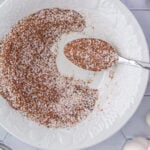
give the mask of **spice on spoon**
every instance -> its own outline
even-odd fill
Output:
[[[114,48],[108,43],[99,39],[93,38],[81,38],[83,39],[78,39],[71,42],[66,45],[64,49],[64,53],[67,58],[73,63],[79,67],[87,70],[94,71],[99,71],[110,68],[108,67],[111,67],[116,64],[118,60],[118,56]]]

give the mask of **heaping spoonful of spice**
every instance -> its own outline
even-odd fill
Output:
[[[78,39],[71,42],[66,45],[64,49],[64,53],[67,58],[74,64],[83,69],[89,70],[92,71],[99,71],[110,68],[118,63],[123,63],[132,65],[145,68],[150,70],[150,64],[148,63],[133,60],[129,60],[119,56],[115,49],[108,43],[99,39],[91,38],[81,38],[83,39]]]

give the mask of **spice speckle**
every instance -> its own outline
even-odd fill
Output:
[[[109,77],[112,81],[113,77],[114,79],[115,73],[113,70],[110,70],[109,73]]]

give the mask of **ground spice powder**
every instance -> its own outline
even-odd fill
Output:
[[[108,43],[102,40],[94,38],[81,38],[83,39],[78,39],[71,42],[66,45],[64,49],[65,56],[73,63],[81,68],[88,70],[95,71],[99,71],[110,68],[118,62],[118,56],[114,48]]]
[[[80,80],[76,80],[72,78],[62,76],[59,72],[57,68],[56,62],[57,52],[53,52],[51,49],[54,44],[61,38],[62,34],[66,33],[75,32],[81,32],[85,27],[85,21],[83,17],[77,12],[73,10],[67,10],[55,8],[53,9],[47,9],[41,10],[25,18],[20,21],[13,27],[11,31],[4,39],[1,43],[0,48],[0,92],[3,97],[7,100],[10,106],[22,113],[29,118],[39,123],[48,127],[52,127],[56,128],[63,127],[68,127],[73,125],[77,123],[86,118],[93,109],[98,98],[98,94],[97,90],[90,89],[85,82]]]

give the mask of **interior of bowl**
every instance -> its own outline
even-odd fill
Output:
[[[140,68],[119,64],[114,67],[104,71],[95,73],[81,69],[71,63],[64,57],[63,50],[65,44],[75,39],[86,37],[97,38],[108,41],[117,51],[121,55],[128,58],[147,61],[149,60],[147,46],[142,31],[132,15],[130,13],[119,1],[100,0],[98,5],[95,5],[96,9],[85,8],[84,6],[81,7],[80,1],[54,0],[34,0],[30,1],[26,0],[21,1],[19,0],[8,0],[0,9],[0,31],[0,40],[10,31],[11,27],[17,23],[17,21],[39,10],[46,8],[53,8],[74,9],[84,16],[86,21],[86,27],[84,31],[80,33],[72,33],[65,35],[63,35],[58,43],[58,48],[59,54],[57,58],[57,66],[59,71],[65,76],[72,76],[75,78],[85,80],[92,80],[92,82],[88,85],[99,90],[99,98],[96,104],[94,111],[89,115],[87,119],[81,122],[75,126],[70,128],[66,128],[54,129],[41,126],[25,117],[21,114],[12,109],[2,97],[0,99],[0,122],[2,126],[19,139],[34,146],[46,149],[50,147],[53,149],[73,149],[82,148],[102,141],[114,133],[129,119],[136,109],[140,102],[147,84],[148,72]],[[114,74],[113,79],[109,77],[112,71]]]

